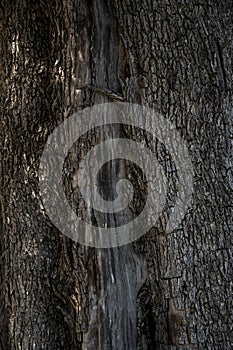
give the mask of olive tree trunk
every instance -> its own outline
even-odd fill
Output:
[[[101,0],[89,1],[79,0],[49,1],[3,0],[0,5],[0,82],[1,86],[0,169],[1,238],[0,243],[0,350],[56,350],[60,349],[105,350],[232,349],[232,244],[231,227],[230,131],[232,115],[232,49],[232,5],[230,1],[199,1]],[[122,247],[103,249],[86,247],[65,237],[51,222],[45,211],[39,191],[38,171],[41,157],[47,139],[54,129],[75,112],[100,103],[117,101],[136,103],[153,109],[171,121],[188,145],[194,169],[194,190],[192,204],[184,219],[173,233],[167,235],[165,228],[169,213],[164,213],[157,225],[135,242]],[[119,127],[92,130],[74,145],[65,164],[66,174],[72,173],[85,152],[95,146],[107,134],[114,137],[124,134],[128,137],[146,143],[148,148],[153,148],[155,141],[138,129]],[[110,180],[102,182],[102,189],[107,199],[111,199],[111,188],[120,170],[116,161],[105,169]],[[64,181],[68,198],[72,201],[74,190],[70,183],[70,175],[64,175]],[[131,166],[135,190],[139,190],[138,169]],[[171,179],[175,176],[172,167],[165,161],[166,174]],[[94,222],[95,215],[84,210],[82,214]],[[104,226],[106,217],[102,216],[96,221]],[[127,165],[123,164],[123,171],[127,172]]]

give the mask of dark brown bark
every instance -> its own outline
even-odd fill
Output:
[[[3,1],[0,10],[1,125],[0,130],[1,152],[1,188],[0,295],[0,349],[18,350],[35,349],[132,349],[229,349],[233,347],[232,330],[232,260],[230,164],[230,130],[232,114],[232,7],[230,1],[214,2],[193,0],[188,2],[136,0],[58,1],[16,1]],[[120,100],[137,103],[154,109],[170,120],[188,143],[195,172],[195,182],[192,206],[177,230],[171,234],[164,233],[169,212],[164,212],[157,226],[136,242],[123,247],[104,250],[85,247],[63,236],[47,217],[39,195],[38,172],[40,158],[48,136],[64,120],[75,112],[98,103]],[[149,148],[154,149],[154,142],[148,134],[136,129],[119,127],[90,132],[74,145],[65,164],[65,173],[73,174],[84,153],[105,137],[124,135],[136,140],[145,141]],[[110,181],[101,188],[107,197],[111,199],[111,186],[121,171],[132,171],[135,190],[139,192],[137,204],[142,202],[138,169],[127,163],[107,165]],[[83,206],[82,215],[102,226],[108,219],[111,224],[114,217],[88,213]],[[70,175],[63,177],[68,198],[72,203],[74,196]],[[172,179],[175,175],[171,170],[172,159],[163,162],[167,177]],[[168,185],[173,200],[175,187],[171,179]],[[161,144],[159,150],[162,156],[167,155]],[[78,146],[85,142],[85,150]]]

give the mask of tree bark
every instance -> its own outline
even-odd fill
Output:
[[[1,154],[0,163],[1,176],[0,191],[1,214],[0,268],[0,349],[18,350],[47,349],[100,349],[160,350],[175,349],[229,349],[233,348],[232,329],[232,243],[230,159],[231,155],[230,134],[232,111],[232,5],[226,0],[221,2],[199,1],[99,0],[34,1],[16,0],[9,2],[3,0],[0,9],[1,124],[0,129]],[[192,205],[179,227],[170,234],[164,232],[170,211],[163,213],[157,225],[134,243],[119,248],[97,249],[83,246],[64,236],[50,221],[45,211],[39,191],[38,174],[40,159],[47,139],[54,129],[75,112],[96,104],[115,101],[137,103],[155,110],[173,123],[180,134],[188,142],[195,173]],[[154,149],[155,143],[146,132],[118,125],[88,132],[72,147],[64,167],[64,185],[71,204],[76,198],[71,182],[82,156],[104,138],[124,136],[145,143],[149,149]],[[143,203],[140,173],[136,166],[115,162],[104,169],[109,178],[100,189],[110,201],[112,188],[122,169],[124,173],[131,171],[138,204]],[[171,204],[175,196],[174,173],[172,162],[162,144],[156,152],[167,158],[163,164],[168,181]],[[83,217],[101,226],[115,218],[87,211],[84,204],[81,210]]]

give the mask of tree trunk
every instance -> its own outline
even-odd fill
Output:
[[[0,195],[1,210],[0,273],[0,350],[67,349],[98,350],[121,349],[139,350],[196,349],[232,349],[232,267],[230,150],[230,131],[232,111],[232,6],[229,1],[215,2],[192,0],[188,2],[136,0],[96,0],[36,1],[16,0],[9,2],[3,0],[0,6],[1,125],[0,129],[1,155],[0,168],[1,172]],[[155,110],[172,123],[187,142],[194,170],[194,190],[191,207],[177,229],[168,234],[165,229],[169,214],[164,211],[156,226],[135,242],[122,247],[103,249],[86,247],[64,236],[51,222],[45,211],[39,191],[38,173],[41,156],[48,137],[57,126],[76,112],[96,104],[117,101],[136,103]],[[116,125],[88,131],[71,149],[64,166],[64,181],[67,197],[71,203],[75,200],[74,188],[70,183],[82,157],[103,138],[124,136],[145,144],[153,150],[156,142],[148,134],[137,129]],[[125,174],[130,170],[139,205],[144,206],[140,174],[137,167],[126,163],[112,162],[103,171],[104,180],[100,189],[110,201],[112,197],[112,187],[122,170]],[[175,186],[172,179],[176,177],[172,161],[160,144],[161,157],[168,157],[163,164],[168,181],[168,189],[171,193],[170,203],[174,198]],[[114,215],[107,216],[88,211],[84,204],[81,211],[85,219],[102,226],[108,220],[113,223]]]

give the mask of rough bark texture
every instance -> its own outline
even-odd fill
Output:
[[[230,1],[204,1],[96,0],[36,1],[16,0],[9,2],[3,0],[0,6],[0,46],[1,119],[0,123],[1,161],[0,201],[1,205],[0,278],[0,350],[65,349],[128,349],[132,350],[203,349],[232,349],[232,254],[230,184],[230,130],[232,114],[232,5]],[[63,120],[77,111],[94,104],[124,99],[153,108],[174,123],[182,136],[188,141],[195,172],[195,186],[192,206],[179,228],[167,236],[164,229],[169,213],[163,213],[157,226],[135,243],[121,248],[99,250],[81,246],[64,237],[51,223],[46,215],[39,195],[38,176],[39,161],[48,136]],[[118,127],[91,131],[73,146],[65,165],[64,183],[70,203],[74,201],[74,187],[70,184],[78,162],[87,151],[103,138],[123,135],[146,143],[149,148],[155,148],[151,138],[140,130]],[[114,163],[105,169],[111,179],[101,187],[106,197],[111,199],[111,185],[122,170],[132,172],[136,191],[141,189],[138,168],[129,165]],[[173,181],[172,161],[168,155],[163,164],[168,179],[172,202],[175,191]],[[101,225],[114,218],[88,213],[84,205],[81,214]],[[160,144],[160,154],[166,156],[165,148]],[[139,194],[137,203],[144,203]],[[85,150],[79,146],[85,142]]]

